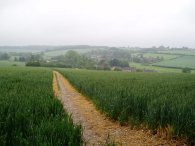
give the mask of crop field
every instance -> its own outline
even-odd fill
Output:
[[[160,53],[172,54],[176,54],[180,55],[178,54],[183,55],[195,55],[195,49],[191,50],[176,50],[162,51],[157,51]]]
[[[8,68],[2,67],[0,70],[0,135],[0,145],[2,146],[7,145],[11,146],[20,145],[60,145],[58,146],[67,145],[82,145],[81,132],[81,127],[73,125],[73,123],[71,119],[64,110],[59,100],[54,97],[52,86],[52,72],[50,69],[36,68]]]
[[[162,54],[158,53],[160,54],[156,53],[144,53],[143,56],[146,57],[159,57],[159,58],[163,57],[164,60],[167,60],[176,58],[180,55],[168,54]]]
[[[153,65],[157,66],[166,67],[181,68],[189,67],[190,68],[195,69],[195,56],[181,56],[183,57],[179,57],[175,59],[162,61],[163,62],[154,63]]]
[[[140,69],[145,69],[154,70],[160,73],[181,73],[182,72],[181,69],[173,68],[169,68],[157,66],[154,66],[150,64],[146,64],[136,63],[131,63],[129,64],[132,68],[133,67]],[[194,73],[193,70],[192,73]]]
[[[60,69],[59,71],[82,93],[91,99],[95,103],[96,107],[102,111],[108,116],[115,120],[117,120],[122,124],[128,124],[136,126],[143,125],[155,131],[159,129],[166,129],[167,133],[168,133],[174,137],[181,137],[189,140],[190,141],[195,139],[195,89],[195,76],[190,74],[182,74],[166,73],[162,74],[154,73],[132,73],[120,72],[76,70],[70,69]]]

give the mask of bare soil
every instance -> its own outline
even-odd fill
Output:
[[[156,134],[156,135],[152,134],[149,130],[137,129],[132,129],[128,126],[122,126],[117,122],[111,120],[103,114],[97,110],[93,103],[88,99],[82,95],[58,72],[55,71],[53,72],[54,76],[53,87],[56,95],[61,101],[65,109],[72,118],[74,123],[82,125],[83,129],[83,138],[87,145],[104,145],[109,143],[114,140],[116,145],[140,146],[176,146],[185,145],[184,143],[174,140],[169,140],[160,136]]]

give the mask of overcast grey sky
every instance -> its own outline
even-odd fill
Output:
[[[195,0],[0,0],[0,45],[82,45],[97,45],[120,46],[138,46],[145,47],[162,45],[176,47],[187,46],[195,48]]]

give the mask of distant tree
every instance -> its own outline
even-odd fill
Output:
[[[26,63],[26,66],[35,66],[36,67],[41,66],[41,63],[38,61],[30,61]]]
[[[18,58],[16,57],[14,57],[14,61],[18,61]]]
[[[80,57],[79,53],[78,53],[75,51],[69,50],[71,51],[69,51],[65,54],[65,58],[64,59],[65,65],[73,67],[79,67],[80,65],[79,66],[80,62]]]
[[[128,61],[124,60],[113,59],[109,61],[109,63],[111,66],[115,66],[116,68],[116,66],[121,67],[129,67],[129,65]]]
[[[72,50],[68,51],[62,58],[62,56],[58,58],[56,58],[57,60],[60,59],[60,61],[64,62],[64,65],[69,67],[78,68],[93,68],[95,63],[95,61],[84,55],[82,55],[75,51]]]
[[[95,67],[95,61],[84,55],[80,55],[80,59],[79,63],[81,63],[79,65],[84,68],[90,68],[88,69],[92,68],[91,69]]]
[[[28,61],[33,61],[31,62],[38,61],[42,61],[43,60],[43,56],[40,54],[31,54],[29,58],[28,57]]]
[[[25,57],[21,56],[22,57],[19,57],[18,61],[25,62],[26,61]]]
[[[142,63],[142,59],[138,57],[133,57],[133,62],[138,63]]]
[[[98,64],[98,69],[103,70],[110,70],[111,69],[109,63],[105,60],[100,60]]]
[[[123,61],[120,61],[120,67],[129,67],[129,62],[125,60],[121,60]]]
[[[191,68],[186,67],[182,69],[182,73],[191,73]]]
[[[0,60],[7,60],[11,57],[6,53],[2,53],[4,54],[0,54]]]
[[[112,66],[120,66],[120,60],[116,59],[113,59],[109,61],[109,64]]]
[[[140,58],[143,58],[143,54],[140,54]]]

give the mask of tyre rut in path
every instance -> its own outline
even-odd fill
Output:
[[[87,99],[71,86],[69,82],[59,73],[55,71],[52,73],[54,74],[54,78],[53,85],[55,93],[57,96],[61,101],[65,109],[72,118],[74,123],[76,124],[80,124],[83,128],[83,138],[87,145],[104,145],[108,139],[108,134],[110,138],[110,140],[114,140],[118,145],[139,146],[152,146],[167,145],[165,146],[172,145],[180,145],[182,144],[177,141],[164,139],[157,136],[158,135],[153,135],[148,131],[131,129],[127,126],[120,126],[119,123],[112,121],[98,111],[95,107],[92,102]]]

